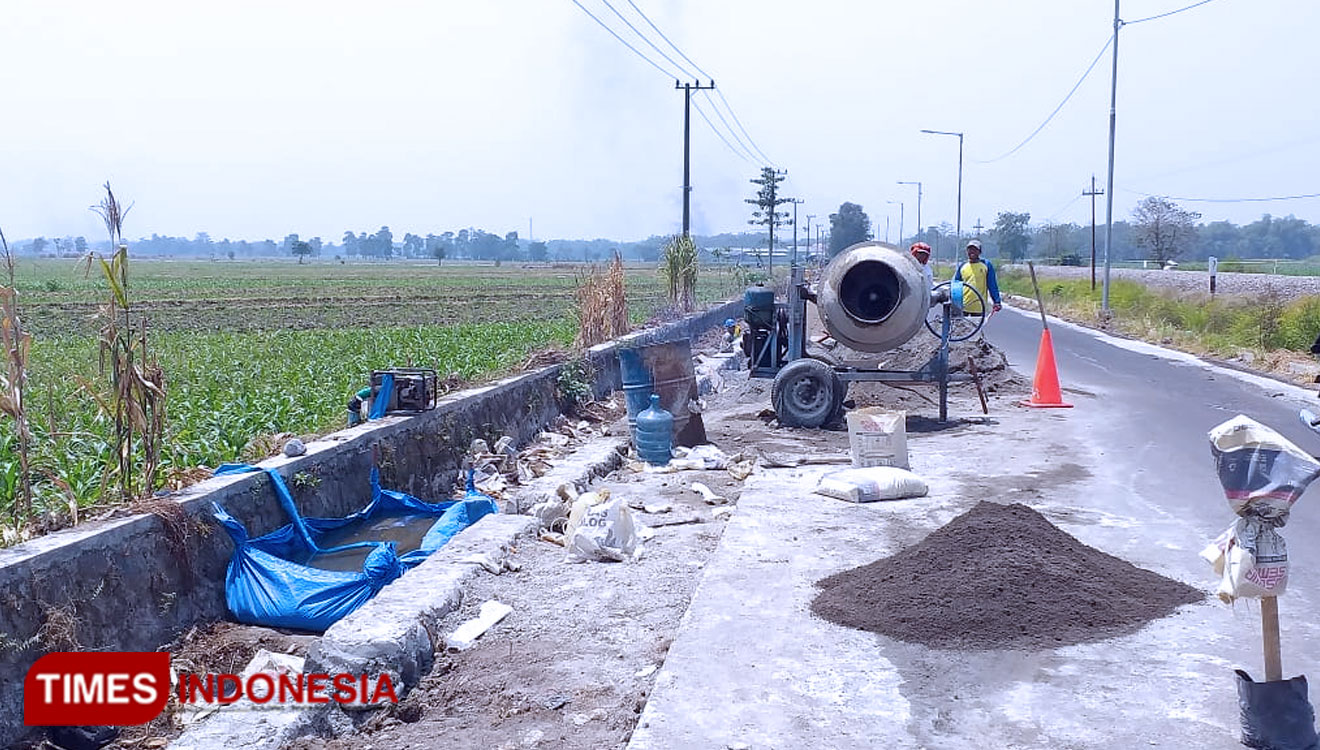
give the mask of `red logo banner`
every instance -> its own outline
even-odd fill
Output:
[[[24,683],[24,723],[29,726],[72,725],[88,726],[131,725],[149,722],[161,713],[169,698],[170,688],[170,654],[166,652],[56,652],[40,657],[27,672]]]

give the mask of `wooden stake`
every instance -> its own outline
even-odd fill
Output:
[[[1278,681],[1282,679],[1280,638],[1279,627],[1277,598],[1271,596],[1261,597],[1261,614],[1265,669],[1265,681]]]
[[[1034,269],[1034,263],[1028,260],[1028,265],[1035,295],[1038,303],[1038,310],[1041,316],[1043,329],[1048,331],[1048,324],[1045,312],[1042,298]]]

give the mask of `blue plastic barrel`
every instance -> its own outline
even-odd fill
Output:
[[[637,414],[634,441],[639,457],[651,465],[666,465],[672,456],[672,442],[674,426],[673,415],[661,408],[659,395],[651,394],[649,407]]]
[[[685,431],[692,420],[688,404],[698,396],[690,343],[686,338],[678,340],[619,350],[620,371],[630,428],[635,428],[637,415],[648,407],[652,394],[660,396],[660,407],[672,415],[677,443],[688,445],[683,440],[692,437],[699,438],[693,444],[705,442],[703,428],[698,436],[690,436]]]

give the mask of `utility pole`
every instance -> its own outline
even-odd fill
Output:
[[[798,229],[797,206],[805,202],[803,199],[790,199],[794,205],[793,228],[794,226],[793,249],[791,264],[791,268],[797,268],[798,234]]]
[[[713,80],[706,86],[701,85],[698,80],[697,84],[681,83],[676,80],[675,89],[684,91],[684,122],[683,209],[682,232],[684,237],[689,236],[690,226],[690,194],[691,190],[690,175],[690,121],[691,95],[692,91],[713,90],[715,86]]]
[[[1097,195],[1105,194],[1105,190],[1097,190],[1095,183],[1095,177],[1093,173],[1091,180],[1091,187],[1089,191],[1083,190],[1082,195],[1091,197],[1092,230],[1091,235],[1091,261],[1090,265],[1091,275],[1091,291],[1094,292],[1096,287],[1096,210],[1095,199]]]
[[[885,242],[890,244],[890,215],[886,212],[886,223]]]
[[[905,204],[901,201],[888,200],[888,204],[898,204],[900,207],[900,221],[898,241],[899,245],[904,244],[904,222]]]
[[[979,218],[978,218],[976,224],[972,227],[975,231],[978,238],[979,238],[984,228]]]
[[[961,202],[962,186],[963,164],[963,150],[964,132],[942,131],[923,129],[921,133],[954,136],[958,137],[959,145],[958,186],[957,199],[956,242],[961,240]],[[957,258],[957,253],[959,248],[955,247],[953,252],[955,263]]]
[[[911,185],[916,184],[918,191],[917,214],[917,231],[915,235],[915,239],[919,239],[923,228],[921,216],[922,194],[922,181],[898,181],[898,184]],[[900,236],[900,244],[902,239]]]
[[[807,221],[807,227],[805,239],[809,249],[808,255],[811,255],[810,249],[812,245],[811,228],[811,221],[817,217],[813,214],[806,215]]]
[[[1116,105],[1117,63],[1119,32],[1123,24],[1119,14],[1119,0],[1115,0],[1115,8],[1113,24],[1112,75],[1111,76],[1111,102],[1109,122],[1109,146],[1106,202],[1107,210],[1104,257],[1104,270],[1102,300],[1102,312],[1109,313],[1110,271],[1113,222],[1113,193],[1115,137],[1116,129]]]

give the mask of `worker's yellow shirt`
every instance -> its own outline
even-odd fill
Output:
[[[970,294],[964,297],[963,310],[968,313],[979,314],[984,314],[982,300],[989,300],[987,276],[988,276],[988,267],[983,261],[974,263],[963,261],[958,270],[959,278],[966,284],[973,286],[981,295],[980,299]]]

